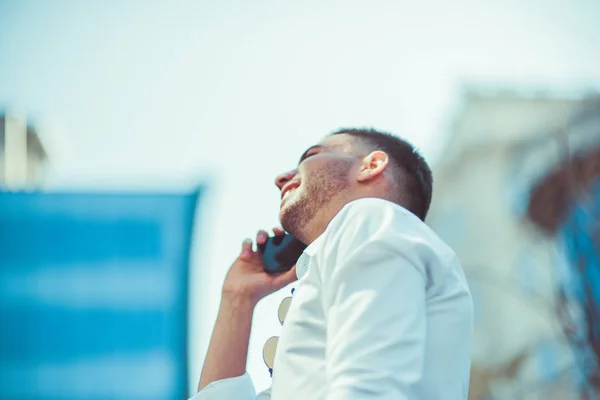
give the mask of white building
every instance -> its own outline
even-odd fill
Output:
[[[531,190],[565,159],[567,154],[578,154],[600,144],[600,99],[553,94],[507,92],[472,88],[466,89],[453,125],[447,147],[434,168],[434,195],[428,222],[456,251],[462,263],[473,294],[476,316],[471,399],[483,399],[489,394],[495,399],[580,399],[577,390],[579,371],[557,315],[557,288],[562,280],[557,274],[562,260],[559,241],[551,234],[544,233],[527,216]]]

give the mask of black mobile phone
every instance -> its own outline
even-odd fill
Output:
[[[284,272],[290,270],[296,262],[307,246],[295,237],[289,234],[284,235],[269,237],[265,243],[257,246],[261,255],[265,272],[272,274]]]

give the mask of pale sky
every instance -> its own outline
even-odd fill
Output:
[[[482,1],[472,0],[407,2],[403,1],[325,1],[281,2],[258,0],[252,2],[228,1],[0,1],[0,106],[25,112],[36,121],[49,148],[52,164],[48,174],[48,187],[102,190],[120,188],[189,189],[200,183],[209,184],[201,215],[194,255],[190,347],[190,387],[195,386],[217,310],[221,283],[244,238],[254,236],[257,229],[276,226],[280,198],[272,182],[276,174],[293,167],[304,149],[338,127],[367,126],[391,131],[412,140],[432,163],[443,148],[447,127],[456,105],[461,81],[473,81],[508,88],[587,90],[600,88],[600,2],[593,0]],[[263,300],[257,308],[250,346],[249,370],[259,390],[271,382],[261,356],[263,341],[280,333],[277,306],[289,289]]]

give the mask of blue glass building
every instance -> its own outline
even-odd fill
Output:
[[[188,266],[194,217],[200,192],[185,194],[16,193],[0,192],[0,399],[60,400],[65,399],[181,399],[187,395],[187,340]]]

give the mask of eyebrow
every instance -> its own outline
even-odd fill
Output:
[[[324,148],[324,146],[320,145],[316,145],[309,147],[303,154],[298,163],[299,164],[307,158],[309,153],[313,150],[318,149],[320,149],[319,150]]]

